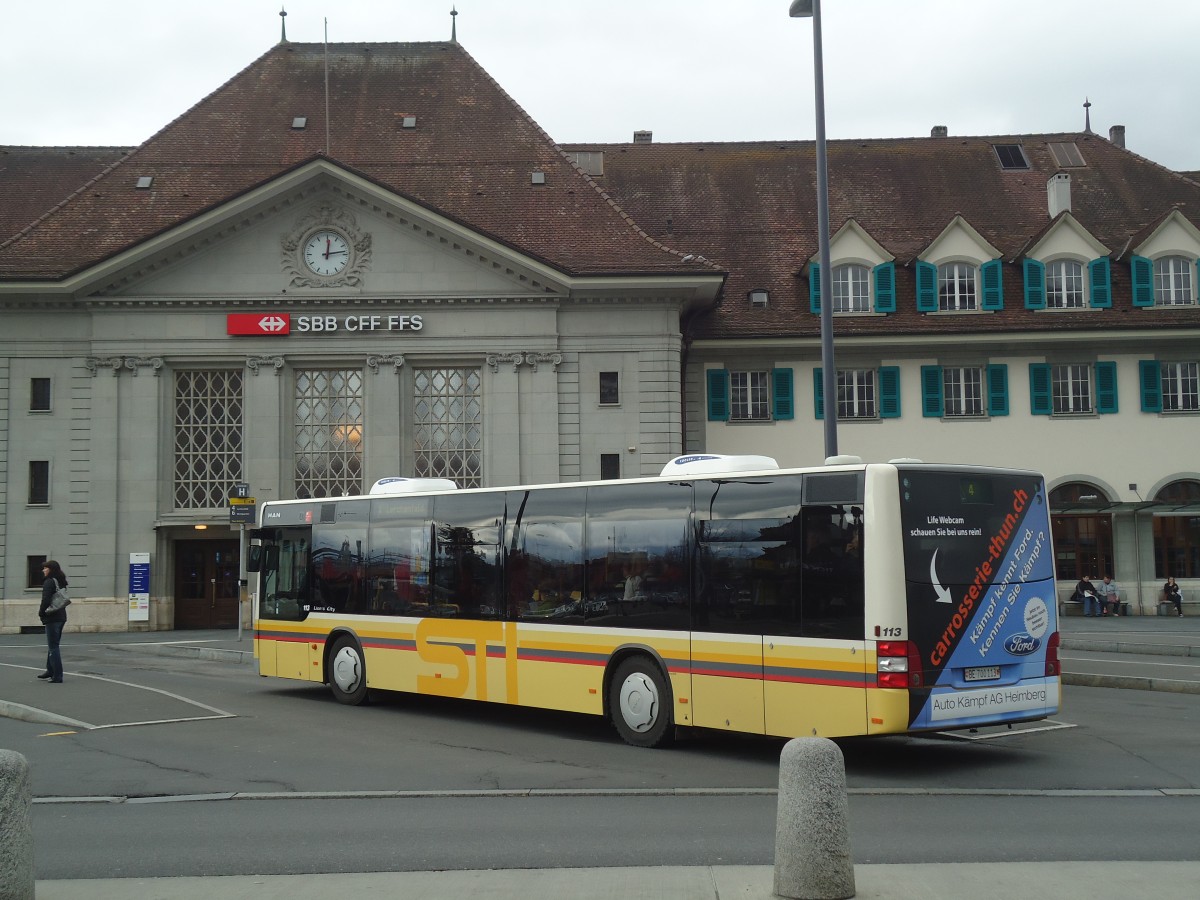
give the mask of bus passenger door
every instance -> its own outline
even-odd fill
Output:
[[[862,550],[862,509],[858,505],[806,505],[801,512],[802,550],[799,554],[798,581],[787,582],[800,604],[782,607],[777,635],[764,638],[764,664],[766,679],[766,722],[768,734],[790,737],[809,736],[828,737],[867,733],[867,686],[869,677],[864,628],[865,583]]]
[[[760,635],[694,632],[691,639],[692,677],[690,705],[693,726],[760,734],[764,733],[763,658],[763,641]]]

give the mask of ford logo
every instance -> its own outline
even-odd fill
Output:
[[[1015,655],[1027,655],[1033,653],[1042,645],[1040,640],[1026,633],[1019,633],[1009,636],[1004,643],[1004,649],[1009,653]]]

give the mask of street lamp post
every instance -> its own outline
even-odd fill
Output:
[[[833,301],[831,283],[828,190],[825,125],[820,0],[793,0],[788,14],[792,17],[811,17],[813,21],[816,127],[816,145],[820,302],[820,320],[825,452],[826,458],[838,455],[837,429],[836,376],[832,327],[832,309]]]

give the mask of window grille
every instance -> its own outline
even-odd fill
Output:
[[[231,486],[243,480],[242,454],[243,442],[243,372],[239,370],[185,370],[175,373],[174,461],[174,500],[176,509],[216,509],[226,506]]]
[[[454,480],[460,488],[480,487],[483,483],[482,466],[482,382],[480,370],[472,368],[433,368],[414,370],[414,475],[418,477],[439,477]]]
[[[363,378],[360,370],[297,370],[295,377],[295,488],[297,498],[342,496],[362,493],[364,421],[363,412]]]

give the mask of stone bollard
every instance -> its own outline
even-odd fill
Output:
[[[24,756],[14,751],[0,750],[0,898],[7,900],[33,900],[35,893],[31,815],[31,795],[28,764]]]
[[[849,841],[847,792],[843,754],[836,744],[826,738],[798,738],[788,742],[781,753],[774,872],[774,892],[777,896],[799,900],[843,900],[856,896],[854,870]]]

